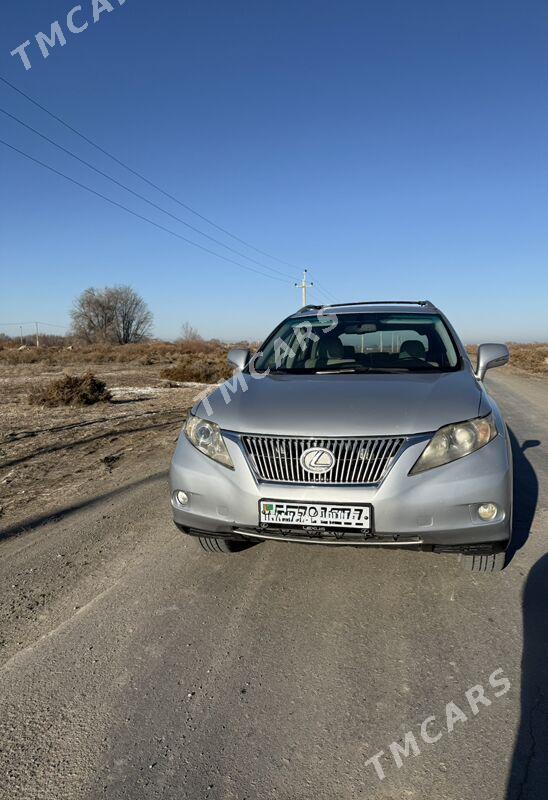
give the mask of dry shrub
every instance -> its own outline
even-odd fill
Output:
[[[106,388],[105,383],[97,379],[92,373],[88,372],[81,376],[65,375],[49,384],[35,387],[29,396],[29,404],[34,405],[41,405],[49,407],[77,405],[82,407],[100,402],[105,402],[111,400],[111,394]]]
[[[225,380],[232,374],[233,370],[228,364],[224,352],[221,356],[216,357],[208,356],[198,358],[189,354],[183,354],[178,364],[172,367],[165,368],[161,372],[161,377],[172,381],[185,382],[216,383]]]

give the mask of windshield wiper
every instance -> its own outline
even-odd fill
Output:
[[[342,374],[344,373],[351,374],[364,371],[366,372],[370,370],[368,368],[352,367],[347,368],[340,368],[320,370],[315,370],[314,374]]]
[[[305,368],[273,368],[275,369],[270,369],[269,373],[270,375],[285,374],[307,374],[312,372],[312,370]]]
[[[341,368],[329,370],[317,370],[315,374],[366,374],[370,373],[377,374],[399,374],[412,372],[416,372],[418,370],[409,370],[405,368],[391,367],[387,368],[358,366],[353,368]]]
[[[432,367],[414,368],[400,367],[379,367],[358,365],[354,367],[343,367],[328,369],[300,368],[281,368],[270,369],[269,375],[311,375],[315,374],[319,375],[340,374],[409,374],[442,372],[441,368]]]

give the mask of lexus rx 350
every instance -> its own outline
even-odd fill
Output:
[[[248,350],[232,350],[228,355],[235,376],[197,403],[188,416],[174,453],[170,474],[172,511],[176,525],[185,533],[198,538],[206,552],[226,553],[241,549],[243,542],[267,540],[337,546],[410,548],[461,554],[468,569],[485,572],[503,569],[512,526],[512,463],[508,435],[501,413],[483,383],[486,370],[508,362],[508,349],[502,344],[481,344],[474,370],[463,345],[445,316],[429,302],[388,302],[305,307],[281,322],[253,356]]]

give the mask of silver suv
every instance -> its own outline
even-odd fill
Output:
[[[229,361],[236,369],[233,377],[195,405],[183,428],[170,466],[171,504],[175,523],[183,533],[198,537],[205,552],[229,553],[261,540],[311,544],[398,547],[462,554],[465,566],[475,571],[490,572],[503,568],[512,528],[512,461],[507,429],[497,406],[482,384],[486,370],[508,362],[508,349],[502,344],[481,344],[475,372],[459,338],[443,314],[429,302],[385,301],[326,306],[306,306],[282,322],[252,357],[249,350],[230,350]]]

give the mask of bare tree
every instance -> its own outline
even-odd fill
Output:
[[[114,310],[113,325],[114,334],[118,343],[123,344],[138,342],[142,341],[150,335],[152,327],[152,315],[143,299],[129,286],[119,286],[109,290],[111,303]]]
[[[82,292],[75,300],[71,311],[72,325],[73,332],[75,337],[89,343],[105,342],[110,341],[113,319],[113,310],[106,296],[107,290],[101,291],[91,287]]]
[[[104,342],[122,344],[140,342],[150,334],[152,326],[152,315],[143,299],[130,286],[114,286],[100,290],[90,287],[75,299],[71,312],[73,333],[75,337],[90,343]]]
[[[185,322],[181,327],[181,335],[180,340],[181,342],[200,341],[202,340],[202,336],[201,336],[196,328],[192,326],[189,322]]]

